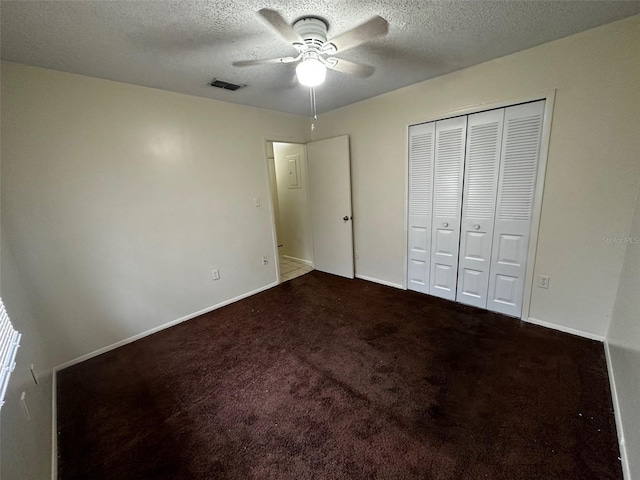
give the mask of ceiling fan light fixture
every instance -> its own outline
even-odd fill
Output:
[[[327,68],[321,61],[315,58],[308,58],[310,59],[305,59],[298,64],[296,68],[296,73],[299,83],[305,86],[312,87],[318,86],[325,81]]]

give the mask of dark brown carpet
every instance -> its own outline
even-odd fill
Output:
[[[622,479],[603,348],[601,344],[468,307],[359,280],[347,280],[314,271],[275,288],[151,336],[58,373],[59,478],[64,479],[480,479],[599,479]]]

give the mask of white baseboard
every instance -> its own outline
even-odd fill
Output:
[[[119,347],[128,344],[152,334],[222,307],[253,295],[278,285],[280,282],[274,282],[265,286],[188,315],[141,333],[102,348],[95,351],[59,365],[53,369],[52,392],[52,480],[58,479],[57,470],[58,465],[57,462],[57,372],[63,369],[82,362]]]
[[[54,368],[54,372],[74,365],[90,359],[97,356],[155,333],[212,311],[243,299],[271,288],[280,284],[278,282],[274,282],[265,286],[214,305],[151,329],[114,343],[90,353],[81,356],[59,365]]]
[[[607,367],[614,410],[615,421],[616,425],[621,460],[624,480],[631,480],[630,468],[627,455],[622,421],[614,373],[610,353],[609,342],[604,341]]]
[[[622,422],[616,386],[615,377],[613,370],[609,347],[608,343],[603,336],[543,321],[530,317],[525,320],[526,322],[557,330],[589,339],[599,341],[604,343],[605,353],[613,405],[621,460],[624,480],[631,480],[630,468],[627,455]]]
[[[312,261],[299,258],[283,254],[282,257],[285,259],[302,263],[310,267],[313,267],[313,263]]]
[[[548,328],[560,331],[566,333],[597,341],[604,342],[604,336],[595,334],[588,332],[548,322],[529,317],[528,319],[523,319],[523,321]]]
[[[403,285],[394,283],[379,279],[362,275],[356,273],[355,277],[363,280],[372,282],[404,290],[405,288]]]

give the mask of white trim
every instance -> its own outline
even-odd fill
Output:
[[[403,206],[404,210],[403,221],[403,271],[403,288],[408,290],[408,257],[409,253],[408,240],[409,236],[408,232],[409,224],[409,200],[408,198],[409,192],[409,134],[411,125],[405,125],[404,146],[404,150],[407,161],[403,162],[404,164],[403,172],[404,176],[404,201]]]
[[[304,146],[305,181],[306,183],[306,201],[307,205],[306,214],[306,226],[311,234],[311,253],[312,259],[309,266],[315,269],[315,240],[313,234],[313,225],[311,205],[311,190],[309,172],[309,167],[307,145],[308,143],[312,143],[312,141],[308,141]],[[354,271],[355,269],[355,259],[354,261]],[[352,255],[353,253],[353,244],[352,246]],[[353,231],[352,233],[352,239],[353,237]]]
[[[52,372],[52,442],[52,453],[51,464],[52,480],[57,480],[58,478],[57,470],[58,466],[57,459],[57,370],[55,367]]]
[[[607,367],[613,404],[619,447],[621,462],[622,464],[623,476],[625,480],[631,480],[631,476],[630,467],[627,454],[620,408],[612,362],[610,352],[609,341],[604,341]]]
[[[278,135],[269,135],[261,137],[263,145],[265,162],[267,188],[271,221],[273,249],[276,274],[276,280],[279,284],[281,274],[280,270],[278,245],[275,212],[275,207],[273,203],[273,193],[271,190],[271,184],[269,170],[269,152],[268,143],[285,143],[301,145],[305,148],[305,163],[306,161],[306,145],[311,140],[304,140],[297,138]],[[307,213],[309,220],[311,216],[309,196],[309,188],[306,189],[308,210]],[[308,168],[306,168],[307,178],[306,177],[307,186],[309,185],[308,174]],[[313,260],[310,266],[314,266]],[[313,238],[312,240],[312,248],[313,246]]]
[[[276,281],[252,291],[246,293],[193,313],[151,329],[97,350],[64,363],[54,368],[55,372],[90,359],[107,352],[168,328],[212,311],[238,301],[271,288],[280,284]]]
[[[544,188],[552,124],[553,113],[555,98],[555,89],[547,94],[545,100],[544,115],[542,129],[536,185],[530,230],[530,236],[523,290],[523,295],[521,317],[523,319],[529,319],[531,299],[533,295],[535,262],[537,253],[538,236],[542,209]]]
[[[283,254],[282,257],[286,259],[294,261],[305,264],[306,265],[313,268],[313,266],[314,266],[312,261],[299,258]]]
[[[604,342],[605,337],[604,336],[561,325],[541,320],[536,319],[532,317],[528,317],[527,319],[521,319],[525,322],[548,328],[570,334],[597,341]]]
[[[534,101],[547,99],[555,95],[555,89],[549,90],[538,91],[531,94],[510,98],[512,99],[498,100],[492,102],[471,104],[452,110],[444,111],[426,116],[418,116],[410,118],[407,126],[415,125],[440,120],[482,112],[495,109],[508,107],[524,103],[529,103]]]
[[[269,212],[272,225],[272,236],[274,259],[276,274],[276,279],[280,279],[280,274],[279,257],[277,235],[275,213],[275,206],[273,200],[273,193],[271,190],[271,180],[270,167],[269,163],[271,159],[268,153],[268,141],[264,141],[265,149],[267,185]],[[275,169],[275,158],[273,158],[274,164],[274,171]]]
[[[406,288],[404,285],[391,282],[375,278],[362,275],[356,273],[355,277],[359,279],[391,287],[399,289],[406,290]]]
[[[404,204],[403,281],[406,289],[407,280],[408,240],[408,136],[409,126],[460,116],[541,100],[545,100],[545,107],[539,158],[539,164],[534,201],[531,229],[524,283],[523,298],[523,306],[520,319],[531,323],[535,323],[529,316],[533,285],[534,272],[544,188],[544,183],[548,158],[552,121],[556,90],[553,89],[515,98],[488,103],[479,103],[466,106],[450,111],[410,120],[405,126],[405,154],[407,159],[404,163],[405,177]],[[605,336],[594,336],[590,333],[569,329],[562,331],[597,340],[603,341]],[[551,328],[558,329],[554,324],[538,323],[537,324]]]

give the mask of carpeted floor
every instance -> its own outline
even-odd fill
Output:
[[[605,359],[601,344],[468,307],[359,280],[347,280],[315,271],[269,290],[59,372],[58,377],[58,446],[60,479],[263,479],[441,479],[562,479],[622,479]]]

